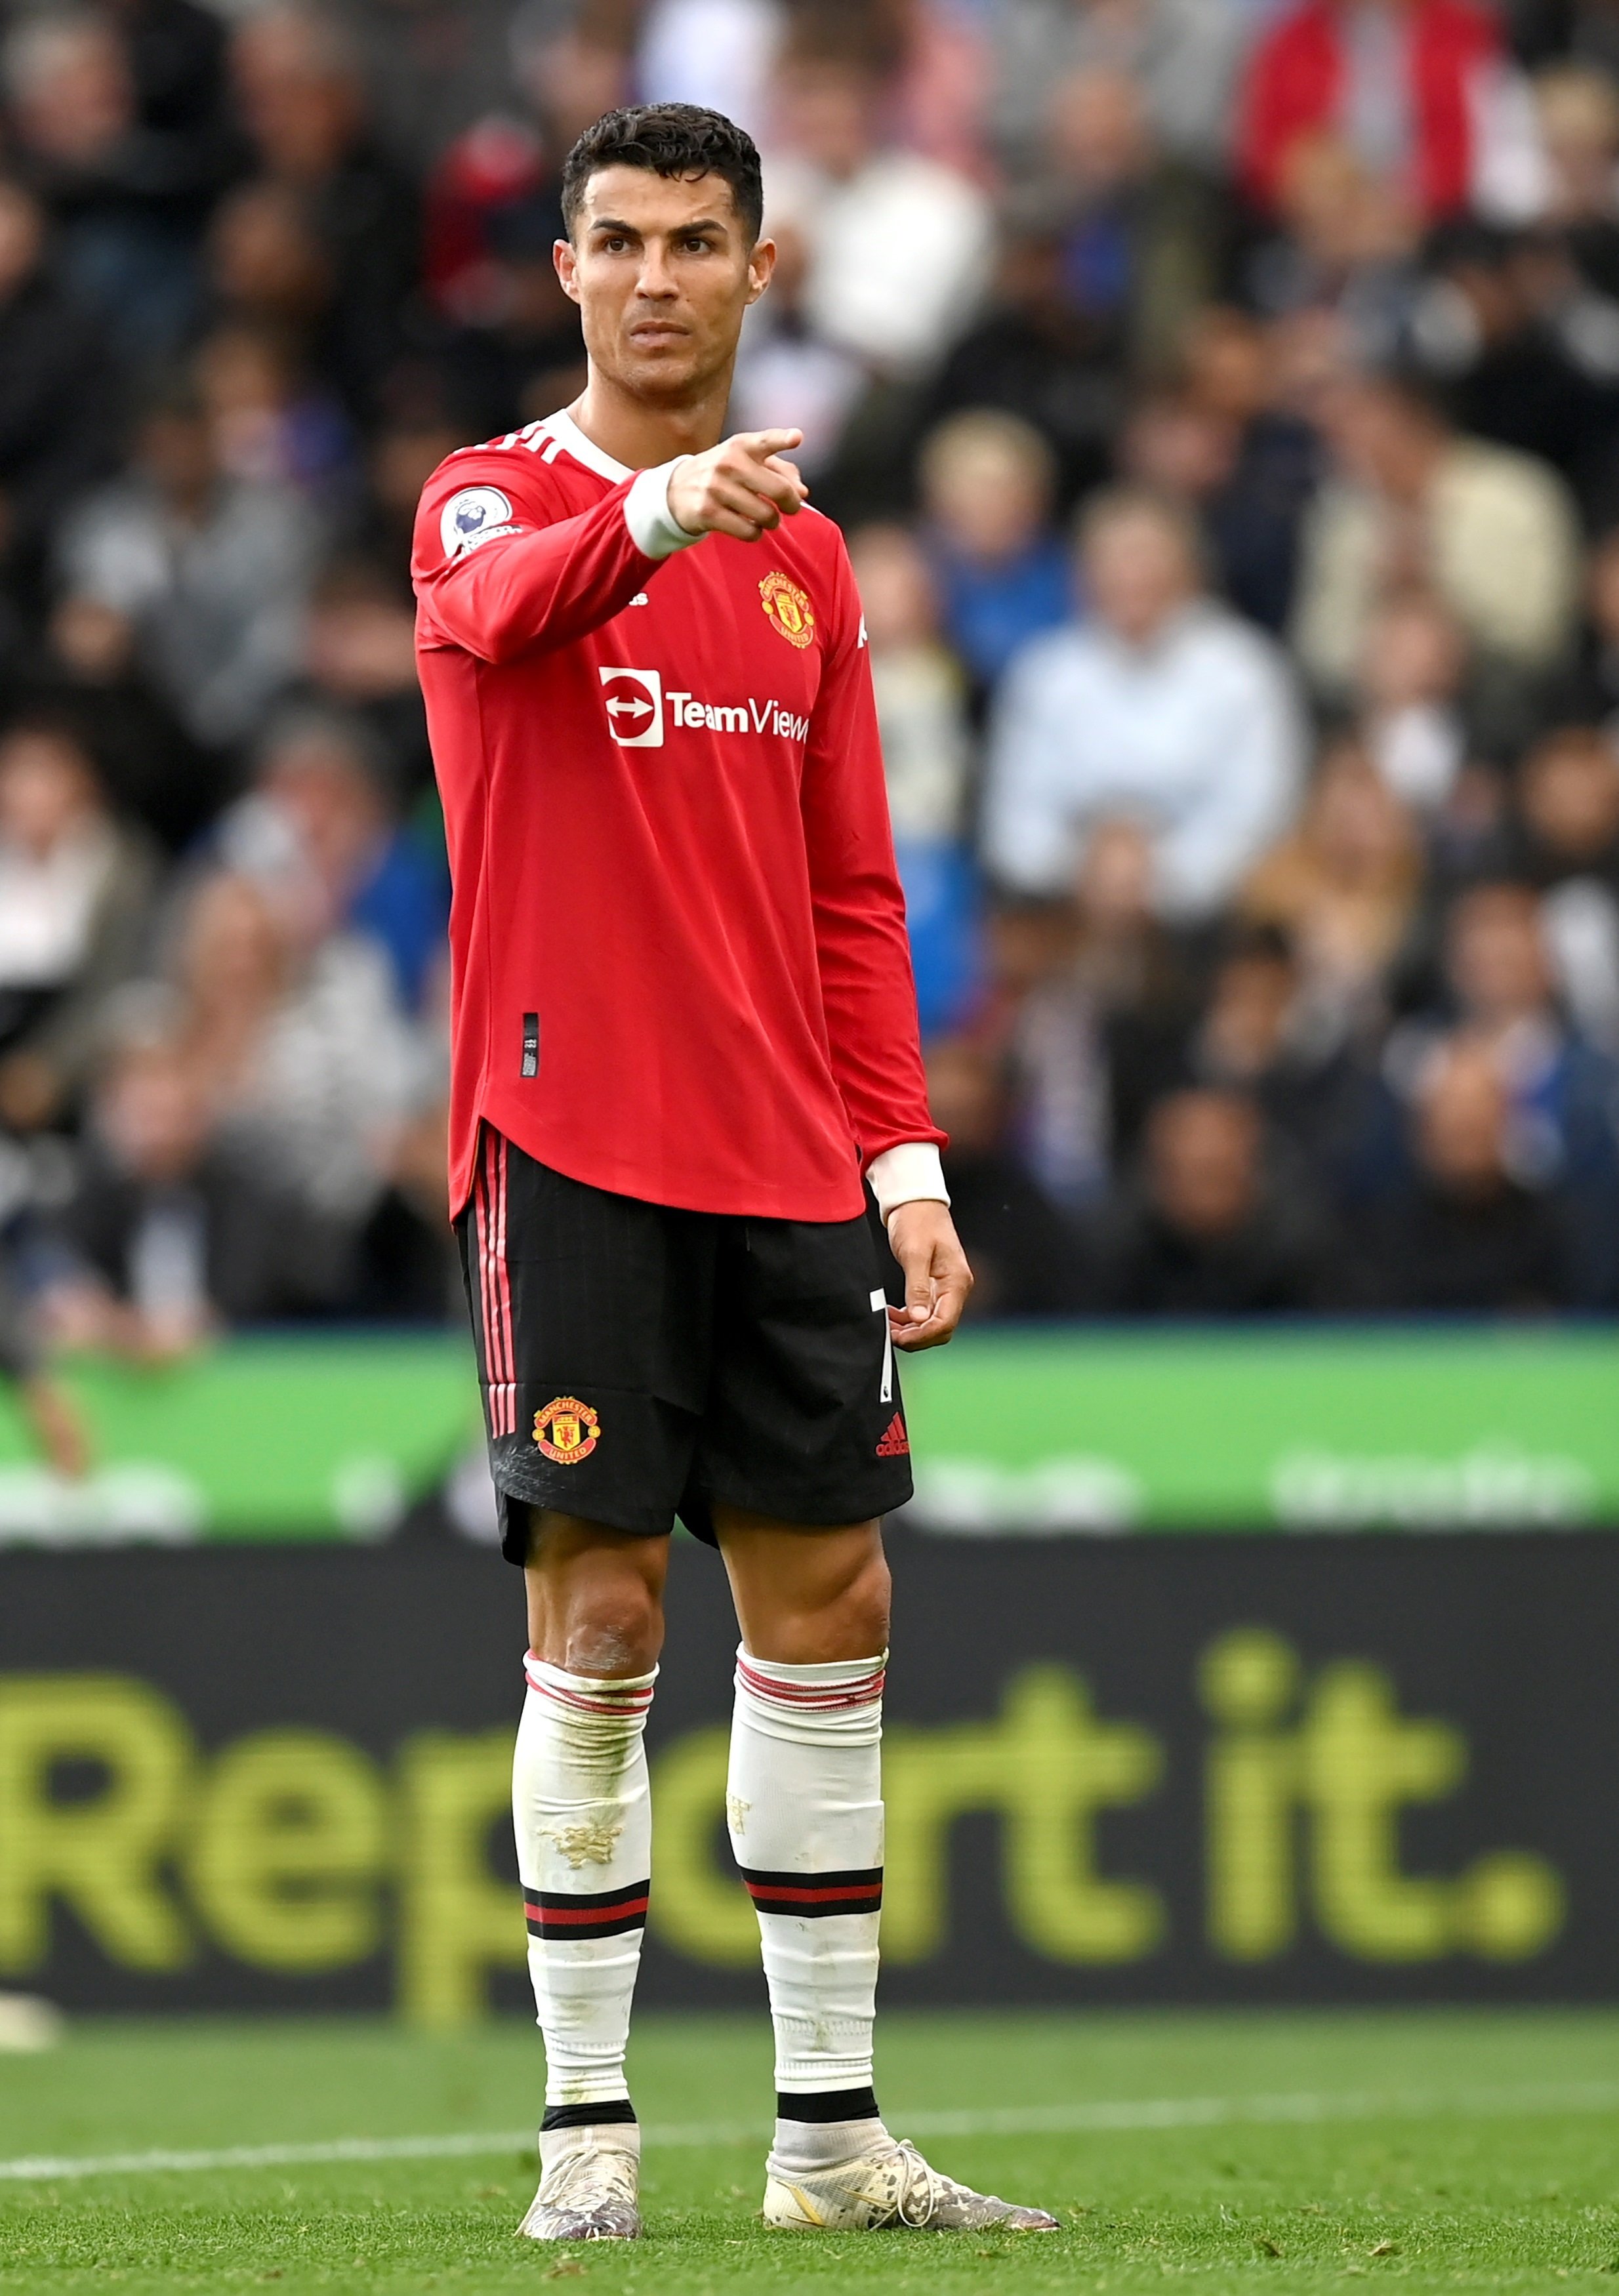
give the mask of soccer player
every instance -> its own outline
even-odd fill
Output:
[[[514,1818],[547,2080],[539,2189],[521,2229],[535,2240],[637,2237],[639,2140],[623,2060],[650,1883],[650,1819],[643,1734],[656,1677],[670,1536],[676,1516],[723,1556],[741,1628],[727,1804],[733,1849],[758,1911],[777,2040],[777,2128],[767,2169],[766,2220],[792,2228],[1056,2228],[1052,2218],[966,2190],[888,2135],[873,2095],[872,2032],[883,1858],[879,1744],[889,1603],[878,1519],[912,1490],[894,1352],[947,1341],[969,1290],[927,1108],[859,605],[839,529],[807,505],[785,430],[721,439],[740,324],[771,275],[755,147],[720,115],[674,103],[606,114],[567,159],[558,275],[582,313],[588,382],[571,409],[448,459],[425,488],[415,534],[419,659],[453,865],[452,1187],[474,1323],[505,1556],[526,1570],[530,1650],[514,1767]],[[905,1278],[905,1307],[890,1309],[863,1177]]]

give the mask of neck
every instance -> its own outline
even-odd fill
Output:
[[[684,455],[704,453],[722,439],[731,386],[732,365],[728,365],[689,398],[666,404],[647,401],[591,365],[586,390],[567,411],[588,440],[631,470],[651,468]]]

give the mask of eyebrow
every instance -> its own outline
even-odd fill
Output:
[[[591,231],[611,231],[634,236],[644,236],[640,228],[620,219],[606,217],[597,217],[590,219],[587,227]],[[705,216],[676,227],[678,233],[688,234],[702,231],[724,231],[727,227],[722,218]]]

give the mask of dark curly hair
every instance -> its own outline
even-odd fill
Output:
[[[737,211],[750,244],[758,239],[762,221],[762,187],[759,152],[749,135],[719,112],[686,103],[670,102],[611,111],[581,134],[564,161],[562,182],[562,205],[565,226],[571,236],[591,176],[612,165],[639,168],[670,179],[715,174],[730,184]]]

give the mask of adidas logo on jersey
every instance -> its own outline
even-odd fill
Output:
[[[677,729],[701,729],[719,733],[777,736],[789,741],[806,742],[809,731],[809,717],[790,711],[776,699],[749,697],[745,704],[706,704],[688,691],[663,691],[661,672],[637,668],[601,667],[599,672],[609,729],[615,744],[626,747],[663,747],[667,723]]]

